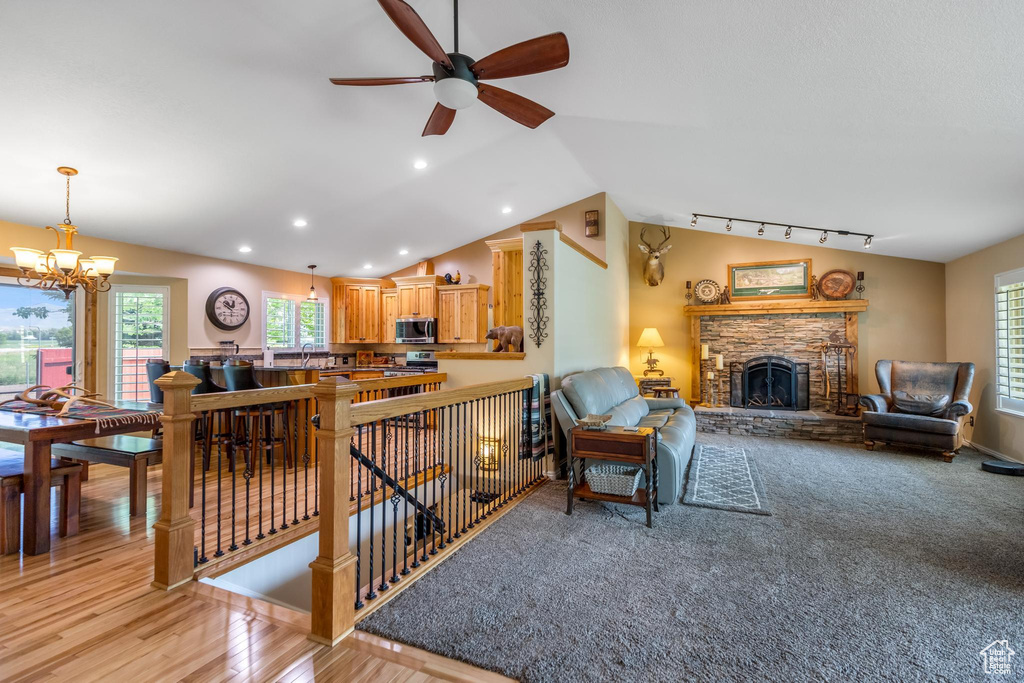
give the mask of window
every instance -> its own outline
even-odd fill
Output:
[[[998,274],[995,279],[996,334],[997,409],[1008,412],[1024,415],[1024,269]]]
[[[317,349],[325,349],[327,344],[327,306],[325,301],[310,302],[301,296],[264,292],[264,347],[276,351],[299,351],[304,344],[310,344]]]
[[[146,360],[153,358],[167,358],[169,347],[168,336],[169,288],[156,286],[122,285],[113,285],[111,289],[110,306],[111,373],[113,384],[111,395],[118,400],[148,401],[150,397]]]
[[[38,384],[57,387],[73,382],[75,378],[75,328],[77,292],[66,298],[60,290],[44,291],[19,285],[14,278],[2,277],[0,281],[0,400],[7,400],[29,387]]]

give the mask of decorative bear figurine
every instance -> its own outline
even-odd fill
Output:
[[[485,339],[498,341],[498,346],[492,351],[497,352],[507,351],[516,352],[522,351],[522,345],[524,334],[522,327],[518,326],[499,326],[489,330]]]

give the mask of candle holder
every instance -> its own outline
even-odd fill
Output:
[[[685,297],[687,304],[685,305],[689,305],[693,297],[692,292],[692,281],[686,281],[686,292]]]
[[[857,298],[862,300],[862,295],[866,288],[863,283],[864,277],[864,271],[857,271],[857,284],[855,290],[857,293]]]

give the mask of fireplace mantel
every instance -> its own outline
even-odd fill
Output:
[[[737,303],[721,305],[694,305],[684,306],[683,311],[685,316],[758,315],[784,315],[814,313],[857,313],[866,311],[870,302],[867,299],[860,300],[802,301]]]
[[[702,366],[700,356],[700,331],[702,318],[721,316],[783,316],[807,314],[842,314],[845,320],[845,336],[859,354],[858,314],[867,311],[869,304],[868,299],[854,299],[852,300],[829,300],[817,301],[807,300],[737,303],[722,305],[694,305],[684,306],[683,314],[691,319],[691,350],[692,366],[691,403],[697,403],[702,380]],[[848,367],[848,392],[856,394],[859,390],[857,361]]]

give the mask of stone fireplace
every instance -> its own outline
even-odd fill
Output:
[[[801,363],[781,356],[769,355],[756,357],[743,362],[732,362],[730,366],[730,405],[734,407],[767,410],[783,410],[793,411],[809,409],[809,363]]]

